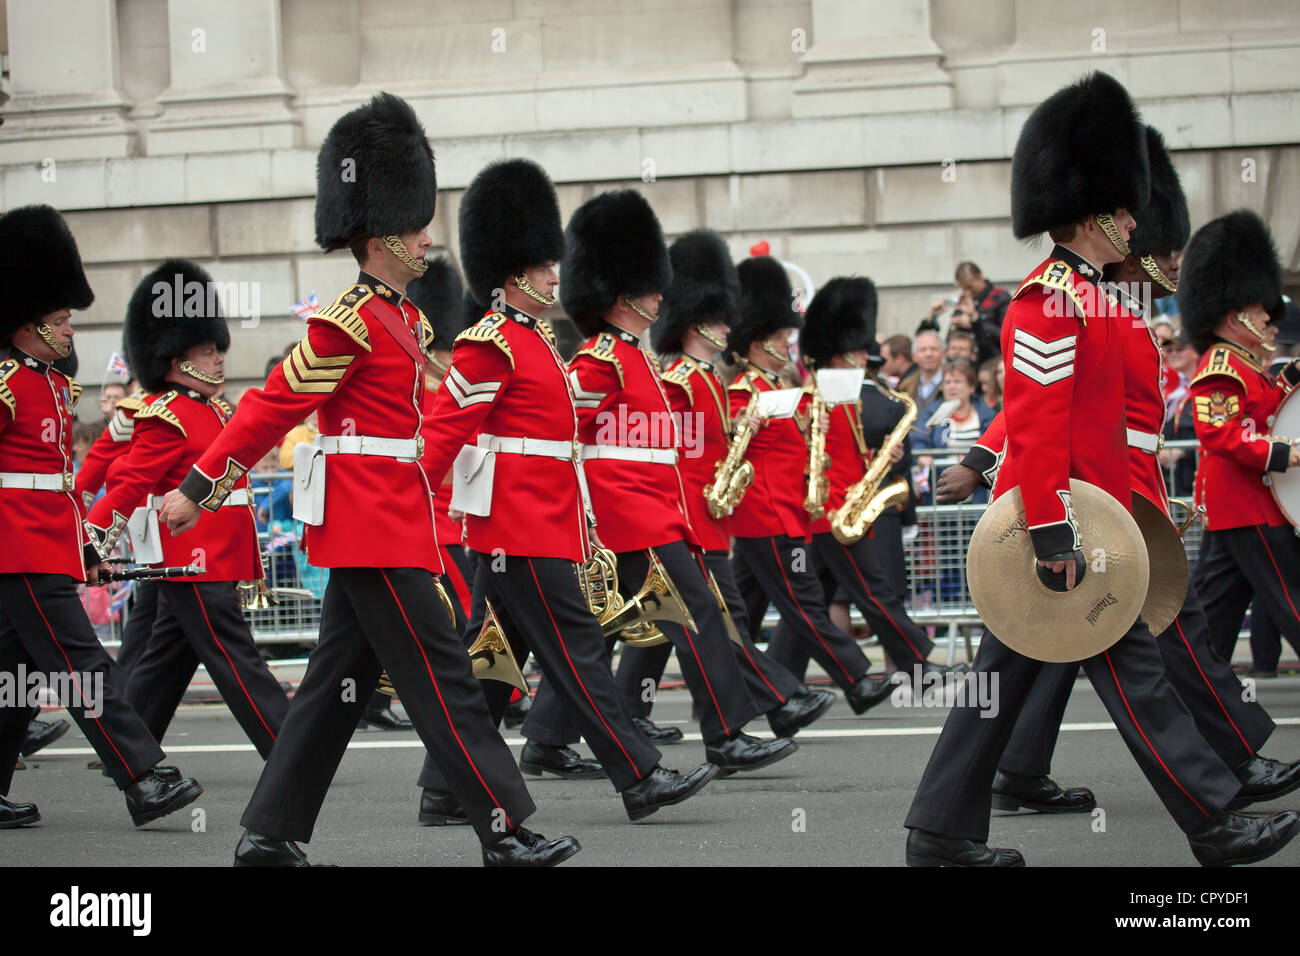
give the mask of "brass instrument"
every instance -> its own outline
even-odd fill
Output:
[[[518,688],[526,697],[529,693],[529,688],[512,654],[500,623],[490,602],[485,600],[486,612],[484,623],[477,638],[468,650],[474,676],[480,680],[498,680]]]
[[[828,483],[825,472],[829,462],[825,449],[826,437],[823,424],[829,409],[821,397],[815,374],[806,389],[812,398],[809,423],[807,477],[807,491],[803,507],[814,521],[824,516],[828,490]]]
[[[704,494],[709,512],[716,520],[732,513],[739,504],[754,478],[754,466],[743,458],[755,431],[755,415],[758,403],[758,394],[755,389],[742,415],[744,426],[733,434],[726,456],[715,464],[715,480],[704,488]]]
[[[615,637],[631,647],[651,647],[667,642],[668,638],[655,626],[654,621],[669,621],[696,631],[696,624],[674,584],[653,551],[649,551],[650,564],[644,584],[634,597],[625,600],[619,592],[616,557],[609,549],[595,549],[593,557],[577,569],[579,584],[589,608],[596,617],[606,637]]]
[[[880,488],[891,467],[891,451],[902,443],[917,417],[918,411],[915,401],[904,392],[887,389],[894,398],[904,404],[905,412],[883,443],[862,478],[846,489],[844,504],[829,516],[832,533],[837,541],[845,545],[853,545],[864,536],[878,517],[889,507],[903,508],[910,492],[906,479],[899,478]]]
[[[742,648],[744,647],[743,641],[723,595],[712,571],[708,571],[707,574],[709,586],[717,602],[724,621],[724,626],[732,643]]]
[[[1186,518],[1181,522],[1176,523],[1176,527],[1180,536],[1184,535],[1190,526],[1199,518],[1203,517],[1205,510],[1204,505],[1196,506],[1192,500],[1170,497],[1168,501],[1170,506],[1178,505],[1187,512]]]
[[[258,610],[265,609],[280,604],[279,600],[271,593],[266,584],[264,577],[254,580],[237,582],[237,589],[242,610]]]

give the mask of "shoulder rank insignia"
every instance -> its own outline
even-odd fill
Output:
[[[456,337],[455,342],[477,342],[495,344],[508,358],[512,371],[515,366],[513,355],[509,342],[501,328],[507,320],[506,316],[497,311],[486,316],[469,328],[463,331]]]
[[[281,365],[288,386],[294,393],[333,393],[356,357],[355,355],[332,355],[320,356],[313,350],[309,336],[301,340],[290,352]]]
[[[431,324],[422,311],[419,312],[421,335],[421,348],[427,355],[434,343],[434,333]]]
[[[663,380],[681,387],[685,392],[689,401],[693,403],[693,389],[690,382],[690,373],[684,366],[678,365],[662,375]]]
[[[171,425],[180,431],[183,436],[188,435],[178,416],[168,406],[178,395],[178,391],[172,390],[161,395],[148,405],[136,413],[135,418],[136,422],[149,418],[157,418]]]
[[[358,310],[361,305],[375,294],[365,284],[357,284],[339,296],[332,305],[309,316],[307,320],[319,319],[336,325],[366,351],[371,351],[367,327]]]
[[[1195,395],[1195,411],[1197,421],[1216,427],[1222,427],[1228,420],[1238,418],[1239,410],[1239,397],[1234,395],[1229,396],[1220,390],[1216,390],[1207,395]]]
[[[1028,287],[1036,285],[1055,290],[1068,296],[1077,311],[1076,316],[1082,324],[1086,325],[1086,309],[1083,301],[1074,287],[1071,278],[1072,271],[1068,264],[1060,260],[1052,260],[1041,274],[1026,279],[1013,296],[1017,300]]]
[[[585,355],[589,355],[596,359],[612,364],[618,375],[620,387],[625,385],[624,374],[621,363],[614,353],[614,346],[615,340],[614,336],[608,333],[600,333],[592,345],[579,351],[575,358]]]
[[[0,403],[9,409],[11,418],[16,418],[16,398],[6,381],[19,367],[17,363],[11,359],[0,363]]]
[[[1220,345],[1211,349],[1208,361],[1202,370],[1197,373],[1192,380],[1192,384],[1216,376],[1225,376],[1236,380],[1245,390],[1246,384],[1242,376],[1233,365],[1231,361],[1232,350],[1226,346]],[[1200,401],[1198,398],[1198,416]]]

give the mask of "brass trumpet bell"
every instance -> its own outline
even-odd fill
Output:
[[[504,636],[503,630],[490,601],[486,601],[486,613],[484,623],[477,638],[468,650],[474,676],[480,680],[496,680],[517,687],[526,697],[529,693],[529,689]]]
[[[615,555],[607,549],[598,549],[579,572],[579,580],[590,608],[597,618],[605,635],[614,637],[632,647],[651,647],[667,642],[668,638],[655,626],[654,621],[668,621],[695,630],[696,625],[679,592],[653,551],[649,551],[650,565],[645,582],[634,597],[625,600],[619,592]]]

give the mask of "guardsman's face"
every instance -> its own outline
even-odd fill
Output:
[[[50,329],[55,339],[64,345],[65,349],[71,347],[74,335],[71,320],[71,311],[65,308],[45,316],[36,323],[19,330],[14,339],[14,344],[32,356],[46,362],[51,362],[61,357],[56,351],[46,344],[35,330],[36,326],[43,323]]]
[[[559,280],[556,263],[552,261],[536,266],[530,267],[524,270],[524,275],[534,288],[551,297],[556,297]]]
[[[1249,318],[1255,329],[1259,330],[1263,336],[1263,342],[1268,345],[1275,345],[1277,330],[1276,324],[1272,322],[1268,313],[1260,303],[1255,303],[1242,310]],[[1257,343],[1261,340],[1242,324],[1235,316],[1229,322],[1241,329],[1244,333],[1243,340],[1249,343]]]
[[[215,343],[210,342],[194,346],[187,351],[183,357],[201,372],[218,379],[224,379],[224,355],[217,347]],[[209,383],[196,382],[191,381],[191,387],[205,395],[217,394],[217,388]]]
[[[1181,256],[1175,252],[1171,251],[1160,254],[1156,254],[1152,257],[1160,270],[1176,287],[1179,281]],[[1159,293],[1172,294],[1161,288],[1155,290],[1157,297],[1163,297]]]
[[[417,260],[422,260],[434,244],[426,229],[420,231],[401,235],[398,237],[406,247],[410,254]]]

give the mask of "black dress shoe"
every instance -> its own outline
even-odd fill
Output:
[[[177,781],[169,781],[154,768],[123,791],[128,809],[135,825],[139,827],[176,811],[197,799],[203,792],[203,788],[197,781],[188,778]]]
[[[732,737],[714,745],[706,745],[706,757],[709,762],[717,766],[721,774],[725,776],[738,772],[755,770],[775,763],[794,753],[798,748],[798,744],[788,737],[767,741],[739,732]]]
[[[951,665],[942,665],[928,661],[925,661],[922,665],[922,674],[935,674],[943,676],[954,675],[963,675],[969,671],[969,666],[965,663],[955,663]]]
[[[996,848],[990,849],[985,843],[972,840],[949,838],[918,829],[910,829],[906,845],[906,865],[914,867],[1022,867],[1026,864],[1021,854],[1016,849]]]
[[[678,727],[660,727],[648,718],[644,717],[633,717],[633,723],[653,744],[660,745],[675,744],[681,742],[684,736],[683,732]]]
[[[1090,812],[1097,806],[1093,792],[1086,788],[1062,788],[1047,776],[1033,777],[998,771],[994,779],[992,805],[994,809],[1006,811],[1028,810],[1043,813],[1077,813]]]
[[[520,769],[525,773],[535,776],[550,773],[563,778],[574,779],[596,779],[608,777],[606,771],[597,760],[583,758],[569,747],[545,745],[529,740],[524,746],[520,761]]]
[[[304,853],[294,842],[276,839],[246,829],[238,842],[234,856],[234,867],[307,867],[311,866]]]
[[[1266,802],[1288,794],[1300,786],[1300,760],[1289,764],[1256,755],[1234,768],[1234,772],[1243,784],[1242,788],[1228,805],[1227,809],[1236,810],[1258,802]]]
[[[422,791],[419,808],[418,818],[420,825],[431,826],[465,825],[470,823],[468,816],[452,792],[425,788]]]
[[[503,718],[504,726],[508,729],[515,729],[522,725],[532,707],[533,700],[532,696],[521,696],[519,700],[508,703],[505,709]]]
[[[1244,813],[1224,810],[1210,822],[1187,835],[1194,856],[1202,866],[1227,866],[1253,863],[1267,858],[1282,849],[1300,831],[1300,814],[1290,810],[1271,815]]]
[[[768,712],[766,716],[773,733],[777,738],[789,738],[794,736],[798,731],[814,722],[833,704],[835,697],[829,691],[804,689],[792,696],[780,707]]]
[[[28,826],[40,822],[40,815],[37,807],[33,804],[20,804],[12,803],[0,795],[0,829],[8,829]]]
[[[174,766],[160,766],[152,768],[154,773],[163,780],[169,783],[178,783],[182,778],[179,768]],[[102,776],[109,777],[107,770],[101,770]]]
[[[483,846],[482,853],[484,867],[521,867],[538,868],[555,866],[574,856],[582,847],[573,836],[564,836],[554,840],[550,840],[521,826],[500,840]]]
[[[50,722],[32,719],[28,724],[25,737],[20,749],[20,755],[24,757],[30,756],[61,737],[69,730],[70,726],[68,720],[60,719]]]
[[[367,706],[363,712],[362,722],[370,726],[388,730],[405,730],[412,729],[413,725],[411,721],[400,717],[388,706],[380,708]]]
[[[865,675],[845,692],[847,701],[855,714],[860,715],[888,698],[894,689],[892,677]]]
[[[622,792],[622,799],[630,820],[635,821],[651,815],[663,807],[681,803],[695,794],[719,773],[718,766],[707,762],[684,776],[676,772],[657,766],[644,778]]]

